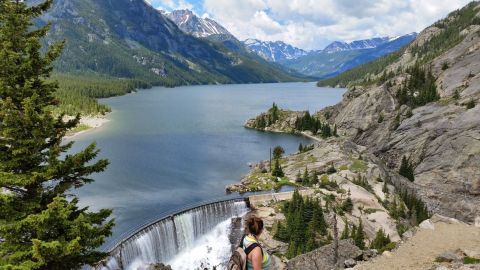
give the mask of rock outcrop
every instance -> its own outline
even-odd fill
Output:
[[[480,103],[480,41],[480,25],[471,25],[462,31],[463,39],[460,43],[436,57],[425,65],[436,78],[436,85],[440,100],[412,109],[405,105],[401,105],[396,97],[401,86],[408,76],[400,71],[387,83],[365,87],[357,87],[348,91],[340,104],[323,110],[320,115],[330,114],[330,121],[338,127],[339,133],[347,135],[353,142],[367,147],[393,171],[398,170],[402,156],[410,157],[415,166],[415,176],[414,189],[428,205],[431,211],[473,223],[476,216],[480,216],[480,163],[480,105],[474,105]],[[434,26],[424,30],[408,48],[403,56],[385,70],[391,71],[414,65],[416,61],[412,51],[443,30]]]
[[[296,257],[289,261],[287,264],[288,269],[316,270],[327,270],[340,268],[344,268],[345,262],[351,263],[352,259],[360,258],[363,253],[358,247],[354,245],[353,241],[349,240],[343,240],[339,242],[339,247],[338,252],[339,256],[337,261],[335,263],[334,251],[333,244],[327,245],[313,251]]]

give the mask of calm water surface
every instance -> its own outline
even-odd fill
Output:
[[[260,132],[243,128],[245,120],[269,109],[274,101],[282,108],[314,111],[339,102],[345,90],[339,89],[318,88],[312,83],[284,83],[280,84],[263,84],[179,87],[174,89],[158,88],[140,91],[134,94],[101,100],[112,107],[114,112],[107,116],[111,121],[101,128],[75,137],[76,143],[73,150],[78,150],[95,140],[101,150],[100,158],[109,158],[111,164],[105,172],[94,176],[95,182],[75,191],[83,205],[91,205],[91,209],[113,208],[116,221],[113,240],[133,228],[163,214],[190,204],[225,196],[225,186],[239,181],[242,175],[249,173],[248,163],[269,158],[269,148],[281,144],[289,154],[297,150],[299,143],[310,143],[306,138],[295,136]]]

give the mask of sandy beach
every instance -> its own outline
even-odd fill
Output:
[[[110,121],[105,115],[101,116],[82,116],[79,123],[78,127],[80,127],[81,128],[77,131],[72,131],[68,133],[66,137],[65,135],[65,139],[71,139],[81,134],[83,134],[93,130],[93,129],[97,129],[101,127],[106,123]],[[73,118],[69,116],[68,116],[66,120]]]

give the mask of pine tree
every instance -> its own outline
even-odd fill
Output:
[[[345,212],[349,212],[350,214],[353,209],[353,202],[351,198],[352,197],[348,197],[343,203],[341,207],[341,209]]]
[[[95,251],[111,233],[114,221],[106,221],[111,213],[110,209],[97,212],[89,212],[87,208],[77,208],[78,200],[68,191],[93,181],[88,176],[94,173],[103,171],[109,163],[105,160],[94,161],[98,153],[94,143],[79,153],[66,155],[74,142],[62,143],[63,138],[68,130],[76,126],[79,121],[79,116],[69,121],[63,121],[63,115],[56,117],[52,116],[51,108],[58,106],[58,101],[53,97],[59,85],[49,79],[53,62],[61,53],[63,43],[58,43],[42,50],[40,41],[47,33],[49,26],[35,30],[31,21],[47,11],[53,0],[47,0],[35,6],[29,6],[23,1],[0,1],[0,84],[0,187],[4,190],[0,195],[0,267],[8,269],[79,269],[82,265],[96,263],[107,254]]]
[[[375,239],[371,242],[370,247],[372,249],[376,249],[380,251],[391,242],[389,235],[386,235],[383,229],[379,229],[376,234],[376,235]]]
[[[354,238],[353,237],[356,246],[363,250],[364,248],[365,250],[365,234],[363,228],[363,224],[361,220],[360,219],[359,225],[356,230]]]
[[[274,168],[272,172],[272,176],[279,177],[283,177],[284,175],[284,173],[282,169],[280,164],[279,159],[275,159]]]
[[[306,185],[308,185],[309,177],[308,178],[309,172],[308,174],[308,169],[306,166],[304,172],[302,179],[303,183]]]
[[[414,167],[412,162],[405,156],[403,156],[399,170],[399,174],[405,177],[411,181],[413,182],[414,180]]]
[[[273,155],[274,159],[280,159],[285,152],[285,151],[282,146],[277,146],[275,147],[274,147],[273,151]]]
[[[347,239],[350,237],[350,233],[349,229],[348,220],[345,220],[345,225],[340,239],[342,240]]]

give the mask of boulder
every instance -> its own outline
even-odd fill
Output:
[[[347,259],[349,260],[345,260],[344,265],[347,268],[352,268],[358,263],[353,259]]]
[[[462,258],[458,255],[453,252],[445,252],[436,257],[435,261],[438,262],[448,262],[448,263],[452,262],[456,262],[461,260]]]
[[[434,225],[431,221],[432,220],[426,220],[421,223],[420,223],[419,227],[423,229],[434,230],[435,230],[435,226]]]
[[[339,247],[338,251],[339,257],[336,265],[334,258],[334,253],[333,244],[327,245],[313,251],[296,257],[290,260],[287,264],[288,269],[316,270],[326,270],[335,269],[337,266],[344,269],[344,262],[348,260],[358,258],[362,256],[362,251],[356,246],[354,245],[353,240],[349,239],[339,241]]]
[[[378,251],[375,249],[370,249],[363,251],[363,253],[362,257],[364,261],[366,261],[370,260],[378,255]]]
[[[157,264],[151,264],[148,266],[147,266],[146,270],[172,270],[171,266],[167,265],[162,264],[164,263],[161,263]]]

